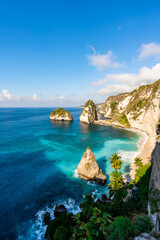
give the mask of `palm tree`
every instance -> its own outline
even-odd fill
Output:
[[[124,179],[123,181],[122,173],[119,171],[116,170],[114,171],[109,175],[111,176],[110,179],[111,180],[109,184],[109,185],[112,190],[113,191],[117,191],[122,188],[123,188],[124,184]]]
[[[121,155],[120,157],[117,153],[115,153],[111,155],[110,160],[111,165],[112,163],[112,168],[118,170],[120,169],[122,164],[123,164],[123,161],[119,159],[121,159]]]
[[[137,157],[137,158],[134,159],[134,164],[137,165],[135,166],[139,168],[143,166],[142,159]]]

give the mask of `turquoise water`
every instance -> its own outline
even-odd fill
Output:
[[[2,221],[0,227],[0,239],[42,239],[46,228],[43,224],[43,215],[46,208],[53,214],[53,210],[55,205],[60,202],[65,204],[69,211],[75,212],[79,210],[78,206],[82,199],[85,193],[93,192],[99,196],[101,192],[107,193],[107,187],[98,185],[93,182],[87,182],[79,178],[76,172],[77,166],[87,146],[89,146],[94,153],[100,167],[109,179],[109,174],[112,170],[109,162],[109,158],[113,153],[117,152],[121,154],[124,161],[124,164],[122,169],[123,173],[128,174],[129,170],[130,161],[138,150],[137,144],[139,140],[139,134],[127,130],[104,126],[96,125],[89,125],[79,122],[79,116],[82,109],[74,108],[67,109],[73,114],[74,122],[50,122],[49,117],[49,113],[54,109],[48,108],[0,108],[0,134],[1,138],[0,145],[0,212]]]

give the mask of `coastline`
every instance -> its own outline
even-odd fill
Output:
[[[136,155],[134,158],[138,157],[142,159],[143,163],[143,164],[147,164],[150,160],[151,158],[151,154],[154,148],[156,142],[154,137],[149,135],[144,131],[136,128],[130,127],[132,128],[126,127],[120,126],[122,125],[108,123],[103,120],[99,120],[101,121],[96,121],[94,124],[106,126],[110,126],[112,127],[124,129],[130,131],[136,132],[139,133],[140,137],[140,139],[138,142],[138,150]],[[134,159],[131,159],[130,171],[129,174],[132,181],[135,177],[136,167],[134,163]]]

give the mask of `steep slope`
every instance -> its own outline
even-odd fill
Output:
[[[106,119],[105,124],[122,127],[129,127],[133,128],[138,129],[147,133],[148,137],[147,144],[146,142],[147,147],[142,150],[141,155],[142,159],[145,158],[145,163],[150,159],[151,153],[155,146],[156,140],[156,130],[158,122],[160,118],[160,79],[153,84],[141,86],[130,93],[125,93],[114,96],[109,97],[103,105],[100,110],[101,114],[103,112]]]

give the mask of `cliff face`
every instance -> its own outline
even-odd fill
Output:
[[[157,132],[158,136],[157,137],[157,141],[154,149],[152,155],[151,159],[152,165],[152,170],[150,180],[150,195],[155,198],[160,200],[160,132],[158,131]],[[157,128],[157,130],[159,130],[160,128],[160,123]]]
[[[96,105],[92,100],[88,100],[85,105],[80,116],[80,121],[82,122],[89,123],[93,123],[97,120],[100,120],[101,116],[98,110]]]
[[[100,112],[104,113],[105,117],[109,119],[107,121],[113,124],[121,126],[129,126],[141,130],[145,131],[150,137],[150,144],[155,145],[156,133],[156,128],[158,121],[160,118],[160,79],[154,83],[149,85],[145,85],[140,87],[129,93],[120,94],[116,96],[112,96],[108,98],[102,107],[101,106]]]

